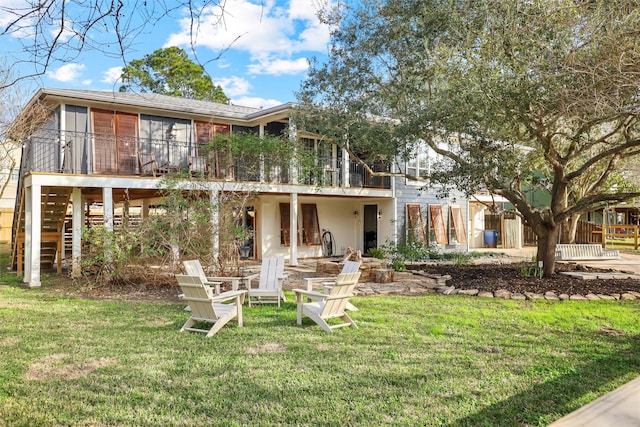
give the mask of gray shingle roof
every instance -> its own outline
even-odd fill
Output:
[[[284,104],[264,110],[257,108],[232,105],[184,98],[152,93],[117,92],[50,88],[44,88],[39,91],[40,97],[53,96],[107,103],[141,107],[201,115],[214,116],[224,118],[244,120],[261,116],[261,113],[269,114],[275,111],[290,109],[293,104]]]

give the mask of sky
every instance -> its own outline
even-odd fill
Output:
[[[118,91],[120,71],[127,60],[139,59],[157,49],[175,46],[184,48],[193,59],[205,65],[205,69],[215,83],[220,85],[233,104],[254,107],[265,108],[296,100],[295,95],[308,70],[308,59],[314,57],[322,61],[327,55],[330,28],[318,22],[317,9],[323,0],[226,0],[223,18],[218,7],[205,7],[197,26],[193,27],[185,9],[175,10],[156,23],[148,21],[127,46],[125,59],[119,56],[112,43],[114,32],[109,30],[109,22],[91,33],[91,39],[85,44],[96,46],[82,50],[81,54],[67,53],[64,61],[55,61],[49,65],[45,74],[38,77],[21,80],[20,85],[24,92],[33,94],[39,87]],[[1,35],[10,23],[11,13],[3,13],[3,8],[19,12],[28,2],[24,0],[0,0],[0,60],[13,66],[13,76],[22,76],[33,73],[34,66],[31,54],[24,50],[33,30],[28,26]],[[139,28],[135,22],[140,19],[143,1],[124,1],[139,8],[128,12],[132,23],[131,28]],[[69,32],[62,32],[62,39],[73,40]],[[197,57],[192,55],[191,40],[195,40],[194,46]],[[60,26],[54,26],[48,29],[51,35]]]

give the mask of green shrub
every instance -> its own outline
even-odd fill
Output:
[[[403,272],[407,270],[406,265],[404,261],[396,258],[397,259],[393,259],[389,266],[395,271],[399,272]]]
[[[368,254],[372,257],[378,259],[384,259],[386,255],[384,250],[380,248],[371,248],[370,250],[369,248]]]

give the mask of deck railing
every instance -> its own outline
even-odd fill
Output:
[[[390,177],[373,176],[361,165],[354,162],[349,163],[349,181],[345,179],[343,159],[317,157],[311,166],[297,166],[292,162],[266,156],[237,156],[232,159],[228,153],[218,152],[205,153],[198,145],[192,142],[172,139],[158,139],[131,137],[122,137],[110,135],[63,131],[53,131],[31,136],[25,143],[24,172],[41,172],[75,174],[118,175],[125,176],[148,175],[148,169],[141,167],[140,156],[152,154],[160,172],[176,172],[191,176],[189,166],[193,155],[204,158],[206,173],[196,175],[200,178],[219,180],[279,183],[297,183],[320,186],[379,188],[390,188]],[[375,171],[386,171],[385,165],[376,164],[371,167]]]

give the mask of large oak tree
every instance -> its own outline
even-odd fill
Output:
[[[185,51],[178,47],[169,47],[155,50],[152,54],[147,54],[141,59],[132,60],[122,71],[121,78],[123,84],[120,88],[120,92],[129,91],[136,91],[157,93],[174,96],[224,103],[230,101],[219,85],[214,84],[211,78],[205,71],[203,67],[190,59]]]
[[[470,194],[483,188],[508,199],[538,237],[537,259],[544,262],[545,275],[555,272],[554,251],[563,224],[585,211],[628,200],[640,194],[612,184],[615,174],[624,176],[623,160],[632,158],[640,152],[640,1],[625,0],[361,0],[325,10],[324,18],[335,25],[329,59],[324,63],[312,63],[311,71],[299,94],[303,114],[297,118],[299,125],[334,138],[337,143],[346,144],[352,154],[366,152],[386,160],[408,158],[418,141],[424,141],[445,160],[436,164],[424,185],[444,191],[456,187]],[[550,206],[531,206],[526,191],[543,187],[551,193]]]

